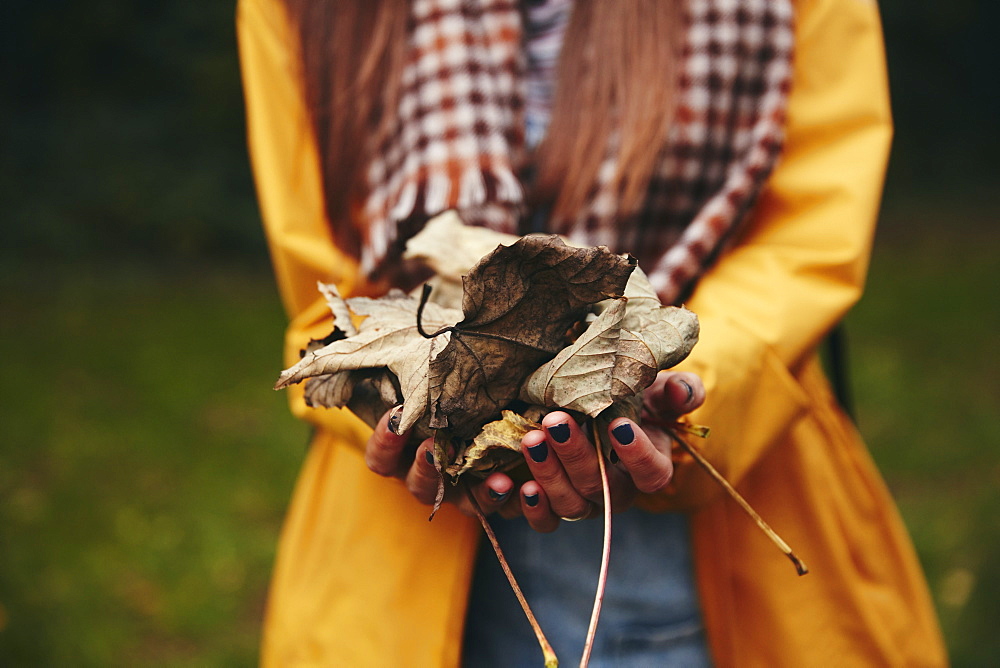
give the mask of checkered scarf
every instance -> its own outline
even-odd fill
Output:
[[[612,137],[587,206],[574,220],[552,222],[553,229],[576,242],[635,254],[666,304],[683,299],[729,241],[758,196],[781,151],[793,46],[791,0],[689,0],[673,124],[650,183],[646,203],[639,215],[620,216],[611,181],[616,169]],[[362,270],[373,273],[426,218],[448,209],[458,209],[465,221],[516,234],[525,198],[515,170],[525,162],[520,11],[516,0],[414,0],[411,5],[411,29],[396,123],[376,152],[368,173],[369,195],[364,209],[368,225],[361,256]]]

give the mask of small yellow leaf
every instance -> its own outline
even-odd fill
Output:
[[[466,451],[463,458],[448,468],[446,472],[455,480],[468,470],[475,474],[483,475],[500,470],[506,470],[524,461],[521,454],[521,438],[532,430],[541,429],[541,425],[537,424],[510,410],[503,410],[501,419],[486,424]]]

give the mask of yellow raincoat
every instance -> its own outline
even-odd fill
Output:
[[[713,429],[703,451],[809,565],[812,573],[801,578],[754,524],[692,462],[681,459],[669,490],[641,501],[649,509],[683,508],[691,512],[697,578],[712,656],[718,666],[942,666],[947,660],[920,567],[890,496],[852,425],[836,406],[815,355],[816,344],[859,298],[867,265],[891,131],[879,18],[872,0],[798,0],[796,69],[789,111],[787,147],[740,242],[702,280],[687,306],[701,317],[702,338],[682,368],[701,374],[709,399],[691,418]],[[347,411],[305,408],[299,388],[290,394],[293,412],[319,427],[297,485],[281,539],[265,623],[262,662],[270,666],[450,666],[458,664],[467,594],[479,533],[477,524],[446,506],[432,522],[399,481],[370,474],[361,454],[369,429]],[[373,289],[359,283],[355,263],[334,248],[325,218],[317,154],[297,74],[295,39],[279,0],[239,0],[238,31],[247,105],[249,141],[261,208],[281,293],[291,319],[286,342],[286,362],[291,365],[308,339],[328,334],[330,317],[315,282],[336,282],[346,295]]]

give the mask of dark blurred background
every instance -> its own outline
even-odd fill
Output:
[[[0,21],[0,217],[0,665],[245,665],[255,662],[266,584],[282,514],[305,448],[306,430],[287,415],[283,396],[268,389],[281,366],[279,348],[284,321],[260,228],[245,150],[241,96],[231,3],[7,0]],[[1000,656],[1000,522],[1000,419],[1000,377],[995,344],[999,329],[997,157],[1000,149],[996,38],[1000,11],[994,3],[892,0],[882,4],[898,133],[867,295],[848,320],[853,391],[859,423],[900,504],[924,564],[955,666],[982,666]]]

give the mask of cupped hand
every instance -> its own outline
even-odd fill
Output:
[[[601,516],[603,504],[603,487],[596,449],[590,439],[566,412],[556,411],[545,416],[542,422],[543,429],[530,432],[522,439],[522,447],[534,480],[525,483],[520,490],[521,508],[530,525],[540,532],[553,531],[564,520],[572,521]],[[629,419],[619,418],[610,423],[608,428],[612,449],[608,476],[612,510],[619,511],[627,509],[639,493],[654,493],[669,485],[673,472],[670,437],[661,429],[654,426],[645,429]],[[684,372],[663,372],[644,393],[643,414],[652,423],[667,424],[702,405],[705,397],[704,385],[697,375]]]
[[[484,480],[469,484],[468,488],[484,514],[496,512],[508,517],[523,513],[532,527],[541,532],[553,531],[564,520],[576,520],[600,516],[603,503],[603,490],[596,450],[589,437],[565,411],[555,411],[542,418],[542,429],[530,432],[521,439],[525,459],[534,479],[523,484],[515,495],[515,482],[505,473],[493,473]],[[630,419],[618,418],[608,425],[612,446],[611,464],[608,469],[612,508],[617,511],[629,508],[639,492],[652,493],[663,489],[672,478],[671,441],[664,431],[655,426],[644,429]],[[391,410],[380,421],[366,444],[365,455],[367,466],[377,474],[403,480],[411,494],[422,503],[432,505],[438,492],[440,475],[434,465],[432,438],[413,446],[408,434],[396,434],[388,428]],[[644,394],[643,417],[653,423],[668,424],[701,405],[706,397],[703,383],[697,375],[684,372],[662,372]],[[475,515],[475,509],[461,486],[445,485],[445,501],[455,504],[464,514]]]
[[[398,478],[404,482],[412,495],[420,502],[427,505],[434,505],[439,488],[440,475],[434,464],[433,451],[433,439],[427,439],[414,447],[408,433],[397,434],[388,428],[393,411],[388,411],[380,420],[366,444],[365,459],[368,468],[379,475]],[[508,516],[517,515],[517,504],[510,503],[515,484],[510,477],[502,473],[493,473],[484,480],[469,484],[469,488],[481,510],[486,515],[501,511]],[[444,502],[454,503],[465,515],[475,515],[475,509],[462,487],[446,484]]]

